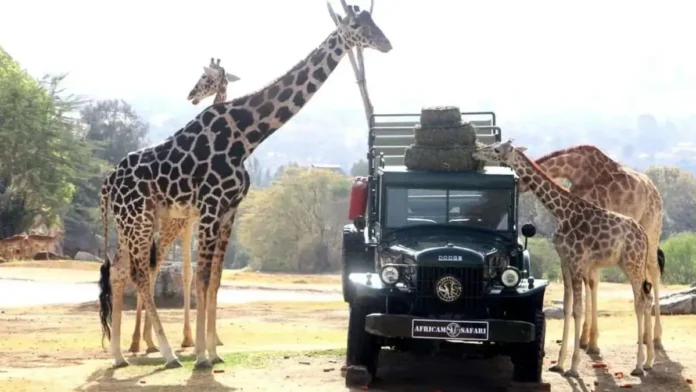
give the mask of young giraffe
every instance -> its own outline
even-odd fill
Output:
[[[162,227],[157,252],[156,264],[151,272],[151,289],[155,290],[154,285],[165,256],[176,239],[181,237],[183,249],[182,277],[184,294],[184,325],[182,347],[193,347],[193,342],[190,323],[190,298],[192,278],[191,246],[193,226],[197,221],[193,219],[170,219],[168,224]],[[227,73],[220,63],[220,59],[215,60],[211,57],[209,66],[204,66],[204,71],[187,98],[195,105],[210,96],[215,95],[214,104],[226,101],[228,83],[240,80],[237,76]],[[129,351],[135,353],[140,352],[142,300],[138,295],[136,311],[135,326]],[[152,331],[150,319],[146,315],[142,337],[147,345],[146,354],[159,351],[152,339]],[[216,345],[223,345],[219,337],[216,331]]]
[[[100,317],[104,335],[110,338],[115,367],[128,365],[120,349],[120,333],[123,291],[129,273],[137,288],[148,316],[151,320],[167,368],[181,366],[166,338],[151,294],[149,259],[156,257],[156,240],[153,235],[171,219],[195,219],[199,221],[196,281],[197,311],[195,348],[196,368],[209,367],[222,361],[216,352],[215,335],[217,294],[220,284],[222,261],[229,239],[237,207],[248,192],[250,179],[242,163],[259,145],[300,111],[324,83],[348,50],[356,46],[373,48],[387,54],[393,46],[373,20],[369,12],[350,9],[350,13],[339,19],[338,27],[315,50],[283,76],[257,92],[208,107],[184,127],[160,144],[129,153],[107,177],[101,189],[100,200],[106,243],[108,243],[108,208],[114,213],[118,232],[118,252],[112,265],[108,257],[101,269]]]
[[[568,191],[603,208],[631,217],[638,221],[646,231],[649,241],[649,254],[648,268],[654,287],[654,309],[655,314],[654,331],[654,344],[656,349],[662,349],[662,329],[660,317],[659,286],[665,263],[664,254],[658,247],[662,229],[663,209],[663,201],[658,189],[647,175],[628,168],[613,160],[597,147],[590,145],[581,145],[556,151],[539,158],[535,161],[548,176],[555,180],[564,178],[572,182]],[[591,273],[585,292],[592,294],[592,300],[587,299],[580,348],[586,348],[589,354],[598,354],[597,294],[599,281],[597,269]],[[529,189],[524,185],[520,185],[519,192],[524,193]]]
[[[525,155],[523,147],[515,148],[511,140],[479,148],[473,155],[478,159],[496,163],[503,163],[514,169],[520,178],[520,183],[529,188],[546,208],[558,219],[558,228],[551,239],[560,257],[564,287],[564,319],[563,338],[557,364],[550,371],[563,372],[568,340],[571,312],[575,325],[574,345],[571,367],[563,376],[579,377],[578,369],[582,307],[582,295],[583,281],[588,279],[591,271],[617,264],[628,277],[633,289],[635,310],[638,326],[637,342],[638,346],[636,367],[630,374],[639,376],[652,367],[654,355],[650,309],[652,284],[648,272],[648,237],[642,226],[634,219],[599,207],[571,193],[556,183],[537,165]],[[643,340],[644,330],[648,334],[647,347],[647,361],[643,350]]]

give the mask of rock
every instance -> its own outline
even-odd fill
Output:
[[[543,309],[546,318],[551,319],[563,319],[564,315],[563,308],[558,306],[552,306]]]
[[[184,298],[183,294],[182,263],[166,263],[160,270],[155,285],[155,303],[158,308],[163,307],[182,307]],[[124,301],[129,303],[130,306],[135,306],[137,298],[135,286],[131,283],[126,288]],[[191,307],[194,308],[196,304],[195,297],[195,282],[192,282],[191,289]],[[193,274],[195,278],[195,267]]]
[[[88,261],[95,261],[102,262],[102,260],[94,255],[90,253],[82,251],[78,251],[74,258],[74,260]]]
[[[33,257],[34,260],[67,260],[72,259],[69,257],[64,255],[60,255],[52,252],[37,252]]]
[[[687,289],[667,294],[660,297],[660,314],[673,315],[696,314],[696,287]],[[654,304],[652,311],[654,315]]]

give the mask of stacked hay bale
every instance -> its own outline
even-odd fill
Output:
[[[420,121],[414,128],[415,144],[406,148],[404,158],[406,167],[411,170],[450,171],[458,171],[479,170],[483,168],[484,162],[475,159],[471,156],[477,145],[476,129],[471,123],[462,123],[460,109],[449,105],[448,107],[434,107],[422,109]]]

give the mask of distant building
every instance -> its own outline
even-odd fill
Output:
[[[346,173],[340,165],[336,164],[311,164],[311,168],[313,168],[329,170],[342,175],[347,175]]]

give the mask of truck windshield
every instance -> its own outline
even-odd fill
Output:
[[[431,223],[464,225],[502,231],[510,230],[510,217],[514,217],[512,190],[491,189],[487,190],[426,189],[397,187],[387,187],[385,205],[386,209],[385,213],[386,227],[391,228],[396,228],[410,225]]]

